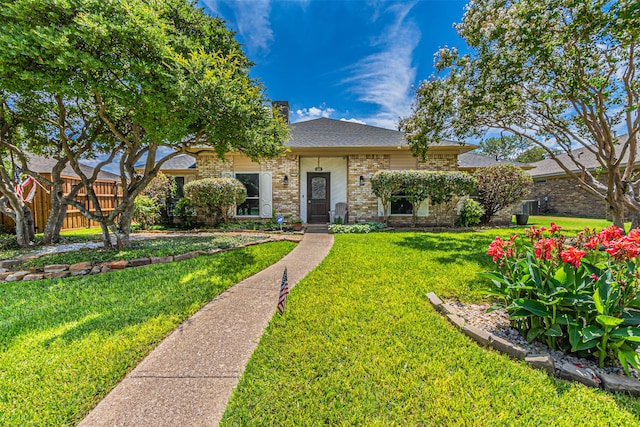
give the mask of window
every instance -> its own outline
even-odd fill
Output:
[[[411,215],[413,211],[413,207],[412,203],[408,200],[404,194],[398,194],[393,196],[390,207],[391,215]]]
[[[178,200],[184,197],[184,192],[185,178],[176,176],[174,178],[176,186],[176,188],[175,199]]]
[[[260,216],[260,173],[236,173],[235,177],[244,185],[247,190],[247,197],[245,201],[237,207],[236,215],[241,216]]]

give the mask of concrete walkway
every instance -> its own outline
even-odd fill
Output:
[[[220,295],[180,326],[153,351],[102,400],[79,425],[83,427],[94,426],[217,426],[224,412],[227,402],[264,330],[275,313],[283,270],[287,266],[289,283],[291,288],[310,271],[319,264],[329,251],[333,243],[333,236],[328,234],[306,234],[295,249],[277,263],[246,279]]]

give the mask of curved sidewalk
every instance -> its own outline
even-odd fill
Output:
[[[306,234],[298,246],[281,260],[264,270],[244,280],[223,293],[182,324],[162,342],[97,405],[78,426],[217,426],[233,389],[237,384],[249,358],[256,347],[264,330],[275,313],[283,270],[287,266],[289,286],[293,286],[324,259],[333,244],[333,234]]]

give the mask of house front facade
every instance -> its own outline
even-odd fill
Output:
[[[458,154],[472,150],[475,146],[463,146],[453,141],[443,141],[430,147],[427,160],[422,161],[413,156],[401,132],[333,119],[323,118],[290,125],[290,140],[285,144],[289,151],[277,158],[254,162],[241,153],[229,153],[223,160],[211,149],[204,148],[193,150],[192,154],[195,158],[195,179],[222,177],[235,177],[247,187],[247,200],[236,209],[237,219],[271,218],[275,215],[301,219],[307,223],[327,223],[334,219],[336,204],[345,203],[347,207],[346,217],[340,220],[350,223],[382,220],[385,214],[371,187],[371,177],[379,170],[409,170],[458,171]],[[426,201],[418,209],[418,221],[420,225],[452,225],[457,215],[458,204],[432,206]],[[397,200],[393,202],[389,212],[391,224],[405,225],[411,222],[412,206],[400,194]]]

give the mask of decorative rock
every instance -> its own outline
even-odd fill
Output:
[[[194,254],[193,256],[192,253],[185,253],[183,254],[175,255],[173,258],[174,261],[181,261],[189,259],[194,258]]]
[[[56,264],[52,265],[48,265],[44,267],[44,272],[47,273],[51,273],[64,271],[68,269],[70,265],[62,264]]]
[[[7,277],[13,273],[11,272],[7,271],[9,272],[4,272],[0,273],[0,280],[2,281],[6,280]]]
[[[0,267],[3,268],[7,268],[7,269],[15,266],[21,263],[20,262],[19,260],[3,260],[1,261],[0,262]]]
[[[102,266],[98,265],[95,266],[94,265],[90,271],[90,274],[97,274],[101,273],[102,269]]]
[[[103,265],[101,268],[101,273],[106,273],[112,271],[107,265]]]
[[[426,295],[429,300],[434,307],[438,307],[442,305],[443,303],[443,301],[433,292],[431,292]]]
[[[151,264],[151,262],[150,258],[138,258],[136,259],[130,260],[129,263],[131,267],[137,267],[139,266]]]
[[[127,267],[130,261],[126,260],[115,260],[117,261],[112,261],[108,263],[107,262],[107,267],[111,269],[123,269]]]
[[[451,322],[456,326],[461,329],[465,326],[465,320],[462,318],[454,314],[447,314],[447,317],[449,320]]]
[[[527,355],[527,351],[523,348],[504,339],[491,334],[489,341],[490,346],[497,350],[507,354],[518,359],[524,359]]]
[[[92,263],[88,261],[84,262],[82,262],[70,265],[69,270],[73,272],[76,271],[81,271],[90,269],[92,265]]]
[[[576,381],[591,387],[599,388],[601,381],[595,374],[591,369],[580,368],[574,365],[568,363],[564,363],[559,366],[558,371],[558,376],[565,379]]]
[[[42,273],[31,273],[33,274],[28,274],[24,276],[22,280],[24,281],[39,280],[43,279],[44,278],[44,274]]]
[[[548,373],[553,376],[555,375],[555,365],[553,359],[550,355],[546,354],[537,354],[535,355],[528,355],[525,359],[526,362],[539,369],[545,370]]]
[[[70,267],[70,275],[73,276],[88,275],[91,270],[92,269],[88,268],[81,270],[72,270]]]
[[[485,331],[482,330],[474,326],[466,324],[462,328],[462,332],[483,346],[488,346],[491,335]]]
[[[640,381],[634,378],[623,376],[606,374],[602,373],[604,374],[599,374],[599,378],[602,380],[602,384],[605,389],[612,392],[627,392],[635,396],[640,396]]]
[[[7,276],[5,280],[9,282],[18,281],[22,280],[26,275],[30,274],[30,272],[28,271],[19,271],[11,274]]]
[[[65,270],[65,271],[54,272],[46,273],[44,274],[44,278],[62,278],[66,277],[70,275],[70,272]]]
[[[447,303],[444,303],[436,307],[444,314],[458,314],[458,310],[453,306],[452,305]]]
[[[30,267],[29,270],[31,273],[39,273],[43,271],[41,268],[37,267]]]
[[[4,273],[10,271],[6,268],[0,268],[0,273]]]
[[[168,263],[173,261],[173,256],[164,256],[160,257],[150,257],[151,263],[152,264],[157,264]]]

